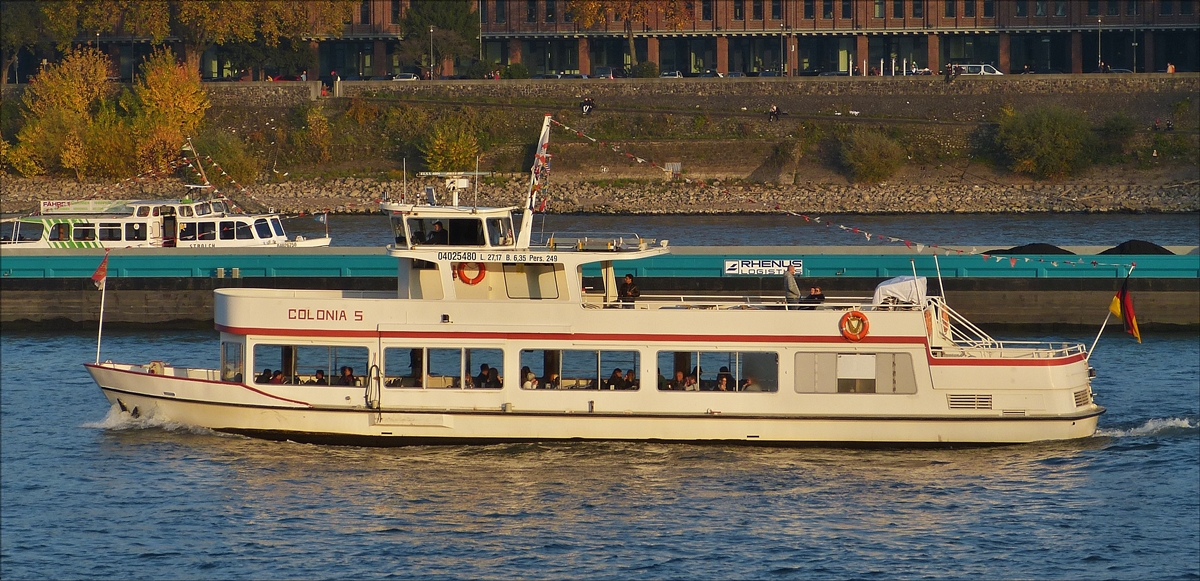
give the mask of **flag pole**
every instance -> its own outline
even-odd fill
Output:
[[[102,281],[101,286],[102,296],[100,308],[97,342],[96,358],[95,362],[98,366],[100,362],[101,344],[104,309],[105,308],[106,288],[106,278]]]
[[[1090,357],[1096,346],[1112,314],[1111,310],[1106,313],[1106,318],[1102,324],[1101,328],[1094,341],[1085,358],[1085,360],[1090,361]],[[1127,274],[1126,279],[1128,279],[1136,265],[1132,265]]]

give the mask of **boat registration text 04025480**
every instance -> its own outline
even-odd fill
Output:
[[[555,263],[559,262],[557,254],[536,254],[492,252],[456,251],[449,252],[438,252],[437,257],[439,261],[482,262],[506,262],[529,263]]]

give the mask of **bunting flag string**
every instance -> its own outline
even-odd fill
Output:
[[[858,236],[863,236],[867,243],[873,242],[903,244],[910,249],[915,248],[920,255],[927,247],[935,253],[943,253],[948,256],[955,255],[980,255],[985,262],[993,259],[998,263],[1008,260],[1011,268],[1015,268],[1018,263],[1036,263],[1053,267],[1066,266],[1119,267],[1126,270],[1137,263],[1103,262],[1096,260],[1088,261],[1082,258],[1075,260],[1048,260],[1044,258],[1032,258],[1025,256],[1012,256],[982,253],[976,247],[966,248],[920,242],[893,236],[872,233],[854,226],[836,224],[820,216],[812,217],[794,212],[782,210],[777,203],[773,209],[803,219],[805,223],[817,225],[824,224],[830,231],[835,225],[838,231]],[[559,127],[593,143],[609,149],[617,154],[641,164],[647,164],[668,173],[672,173],[666,167],[652,160],[645,159],[628,152],[621,151],[620,146],[600,140],[551,118],[551,122]],[[698,180],[681,177],[684,182],[713,188],[724,194],[730,194],[729,189],[721,189]],[[739,200],[747,203],[758,204],[760,203],[749,197]],[[760,205],[766,206],[765,202]]]

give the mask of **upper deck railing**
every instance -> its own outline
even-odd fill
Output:
[[[645,250],[659,243],[657,239],[644,238],[635,233],[607,232],[552,232],[548,233],[539,233],[530,242],[531,249],[540,248],[557,251],[609,251],[613,252]],[[661,244],[666,247],[667,241],[663,240]]]

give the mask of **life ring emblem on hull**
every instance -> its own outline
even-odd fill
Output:
[[[859,341],[866,337],[869,331],[869,322],[866,316],[862,312],[853,310],[843,315],[839,325],[841,333],[845,338],[851,341]]]
[[[476,285],[484,279],[486,272],[485,264],[481,262],[467,263],[469,262],[459,262],[456,271],[458,278],[467,285]],[[468,277],[466,273],[468,263],[474,265],[478,271],[475,277]]]

